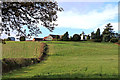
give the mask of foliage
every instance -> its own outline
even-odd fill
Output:
[[[73,41],[80,41],[80,35],[76,34],[74,34],[73,37]]]
[[[56,39],[59,39],[61,37],[58,35],[56,35]]]
[[[69,41],[72,41],[73,39],[72,35],[71,37],[70,35]]]
[[[83,40],[85,40],[85,35],[83,35]]]
[[[95,42],[101,42],[102,41],[100,33],[100,29],[98,28],[95,34]]]
[[[69,35],[67,31],[62,37],[63,42],[64,41],[68,41],[69,39]]]
[[[6,39],[2,40],[2,44],[6,44],[5,40]]]
[[[11,38],[9,37],[4,41],[11,41]]]
[[[113,29],[112,27],[114,27],[110,24],[112,23],[108,23],[105,27],[106,27],[102,33],[103,37],[103,41],[105,42],[109,42],[113,35],[114,34]]]
[[[87,40],[90,40],[90,35],[87,35]]]
[[[11,29],[15,31],[17,31],[17,36],[26,36],[24,37],[29,36],[27,37],[32,36],[36,35],[34,36],[36,36],[41,33],[40,28],[37,26],[40,22],[41,20],[41,25],[42,25],[51,31],[53,31],[54,27],[58,25],[54,23],[56,22],[54,21],[56,21],[58,17],[57,15],[57,11],[63,11],[63,8],[59,8],[57,2],[53,2],[52,1],[48,2],[3,2],[2,5],[2,31],[6,32],[4,33],[10,35],[10,31]],[[27,35],[26,31],[26,28],[29,32]],[[27,27],[23,27],[26,25]]]
[[[95,39],[95,33],[93,32],[91,32],[91,39]]]
[[[20,41],[25,41],[26,40],[25,36],[21,36],[20,39]]]
[[[109,42],[110,40],[111,39],[109,34],[104,34],[103,37],[103,41],[105,42]]]
[[[36,58],[4,58],[2,61],[2,72],[3,74],[11,71],[16,69],[20,69],[19,68],[28,66],[32,64],[38,63],[38,59]]]
[[[114,43],[118,42],[118,38],[113,37],[113,38],[110,39],[110,42]]]

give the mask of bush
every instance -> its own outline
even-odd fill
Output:
[[[103,41],[105,42],[109,42],[111,38],[110,39],[110,35],[103,35]]]
[[[118,42],[118,38],[113,38],[109,40],[111,41],[110,42],[114,43],[117,42]]]
[[[2,40],[2,44],[6,44],[5,40]]]
[[[20,41],[25,41],[25,39],[26,41],[25,36],[21,36],[20,39]]]
[[[12,70],[17,69],[23,67],[30,66],[28,65],[34,64],[39,62],[37,58],[4,58],[2,61],[2,73],[6,73]]]
[[[101,42],[103,40],[101,39],[95,39],[94,42]]]
[[[80,36],[78,34],[74,34],[73,37],[73,41],[80,41]]]
[[[95,42],[95,39],[91,39],[87,41]]]

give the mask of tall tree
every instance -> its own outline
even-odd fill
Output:
[[[90,35],[87,35],[87,40],[90,40]]]
[[[98,28],[95,34],[95,41],[97,42],[101,42],[102,38],[101,40],[100,29]]]
[[[111,39],[113,34],[114,34],[113,29],[112,27],[114,27],[110,24],[112,23],[108,23],[105,27],[105,28],[102,34],[103,36],[103,41],[107,42],[111,40],[109,39]]]
[[[48,30],[53,31],[55,26],[57,26],[57,24],[55,24],[55,20],[56,21],[58,17],[57,15],[57,11],[63,11],[63,8],[59,8],[58,5],[58,4],[59,3],[50,1],[48,2],[3,2],[1,8],[2,6],[2,27],[1,31],[2,31],[6,32],[4,33],[10,35],[10,30],[17,31],[17,36],[35,36],[33,35],[38,36],[36,35],[42,33],[39,26],[38,25],[41,21],[41,25],[42,25],[48,29]],[[24,26],[26,25],[27,27]],[[30,33],[25,33],[28,32]],[[27,30],[29,31],[26,31]]]
[[[68,41],[69,39],[69,35],[67,31],[62,37],[63,42],[64,41]]]
[[[95,33],[94,32],[95,31],[91,32],[91,39],[95,39]]]

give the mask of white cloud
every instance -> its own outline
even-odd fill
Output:
[[[72,11],[66,11],[58,13],[58,19],[57,24],[58,22],[58,27],[72,28],[85,29],[95,29],[99,27],[104,24],[111,23],[113,23],[110,21],[115,20],[117,20],[118,11],[118,7],[117,5],[115,6],[111,4],[107,4],[109,5],[106,5],[106,7],[104,7],[102,11],[98,10],[94,10],[89,12],[88,13],[83,15],[79,14],[79,10],[78,12],[76,11],[77,12],[70,10]],[[112,24],[116,26],[117,25],[116,23],[118,22]],[[119,27],[115,27],[115,31],[117,28]]]

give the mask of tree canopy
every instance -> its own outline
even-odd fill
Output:
[[[69,39],[69,35],[67,31],[62,37],[63,42],[64,41],[68,41]]]
[[[73,40],[76,41],[80,41],[80,35],[76,34],[73,35]]]
[[[17,31],[17,35],[15,36],[28,36],[28,37],[36,35],[34,36],[36,36],[41,33],[42,33],[39,26],[38,25],[41,21],[41,25],[45,27],[50,31],[53,31],[55,26],[56,26],[58,25],[54,22],[56,21],[58,17],[57,15],[57,11],[63,11],[63,8],[59,7],[58,8],[58,3],[56,2],[3,2],[2,5],[2,27],[1,31],[3,32],[4,30],[5,34],[6,34],[10,36],[10,30],[15,31]],[[23,27],[26,25],[27,27],[27,29]],[[26,35],[26,32],[30,32],[28,33]]]
[[[105,27],[105,28],[102,34],[103,36],[103,41],[107,42],[110,41],[110,40],[114,34],[113,29],[112,27],[114,27],[110,24],[112,23],[108,23]]]

